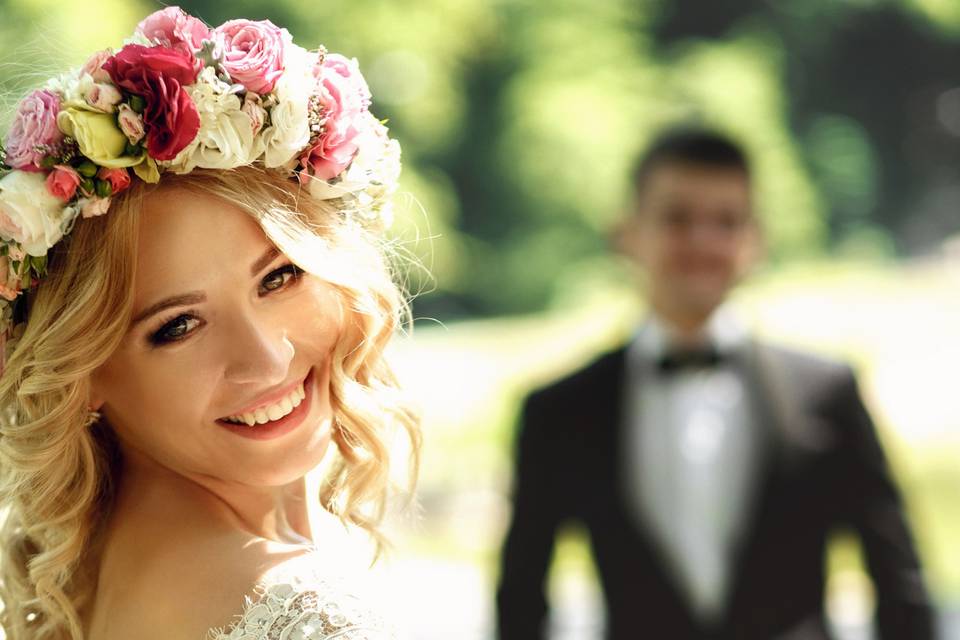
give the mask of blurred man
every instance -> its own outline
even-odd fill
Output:
[[[513,518],[505,543],[497,605],[500,640],[528,640],[545,637],[545,579],[557,529],[567,520],[580,521],[588,530],[607,605],[608,639],[822,640],[830,637],[824,611],[825,547],[829,532],[847,525],[859,534],[876,590],[877,628],[883,640],[926,640],[933,637],[930,605],[901,500],[849,367],[757,342],[722,303],[760,254],[761,234],[752,212],[750,172],[743,151],[729,139],[703,130],[669,134],[656,142],[635,169],[635,208],[618,233],[618,244],[645,272],[650,316],[631,342],[572,375],[531,395],[525,403],[518,445]]]

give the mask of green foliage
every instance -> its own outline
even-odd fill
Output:
[[[628,0],[493,0],[364,0],[312,3],[252,0],[230,3],[196,0],[180,4],[212,25],[240,15],[288,26],[299,45],[326,47],[358,57],[374,93],[374,108],[403,143],[405,168],[396,240],[436,272],[436,290],[416,301],[418,314],[451,317],[533,311],[569,298],[563,286],[586,280],[612,282],[622,275],[607,256],[607,231],[624,212],[629,196],[625,175],[636,155],[665,125],[697,121],[726,131],[743,141],[754,158],[757,206],[767,231],[769,255],[775,265],[812,257],[834,248],[850,255],[888,255],[897,250],[890,238],[913,212],[906,205],[912,178],[896,168],[898,151],[879,138],[884,120],[867,123],[844,111],[841,93],[828,110],[804,97],[811,86],[832,86],[828,77],[805,78],[804,69],[825,73],[849,30],[869,18],[896,31],[902,23],[936,25],[917,37],[946,43],[959,19],[953,3],[932,0],[840,4],[822,0],[800,3],[722,0],[709,11],[691,14],[689,0],[638,3]],[[9,0],[0,7],[0,38],[9,45],[0,55],[0,92],[8,106],[27,89],[99,48],[118,45],[155,5],[145,1],[98,0],[84,5],[53,5],[51,0]],[[7,107],[0,116],[0,126],[13,111]]]

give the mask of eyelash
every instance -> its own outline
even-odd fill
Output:
[[[175,328],[191,321],[197,322],[197,327],[204,325],[204,321],[198,317],[197,312],[192,310],[179,314],[168,320],[156,331],[147,338],[152,347],[158,347],[175,342],[179,342],[192,334],[195,329],[188,330],[176,337],[168,337],[168,332]],[[263,296],[283,289],[289,286],[291,282],[297,282],[302,276],[302,270],[292,263],[288,263],[270,272],[261,280],[259,294]],[[263,284],[278,276],[284,279],[277,288],[266,288]]]

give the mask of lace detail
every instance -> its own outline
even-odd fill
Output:
[[[394,636],[379,617],[374,614],[356,597],[326,581],[280,583],[259,589],[260,594],[257,599],[248,598],[241,619],[232,625],[229,631],[211,629],[208,635],[209,640],[394,640]]]

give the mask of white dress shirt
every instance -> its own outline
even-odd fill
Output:
[[[671,372],[660,372],[657,363],[672,346],[671,331],[663,322],[653,317],[643,325],[628,352],[628,370],[625,414],[628,493],[641,520],[650,532],[695,613],[706,623],[713,623],[722,615],[731,581],[731,557],[741,534],[758,463],[760,444],[748,391],[741,370],[727,358],[716,366],[690,367]],[[723,308],[712,317],[705,328],[703,344],[713,346],[721,355],[733,355],[746,346],[749,333]]]

